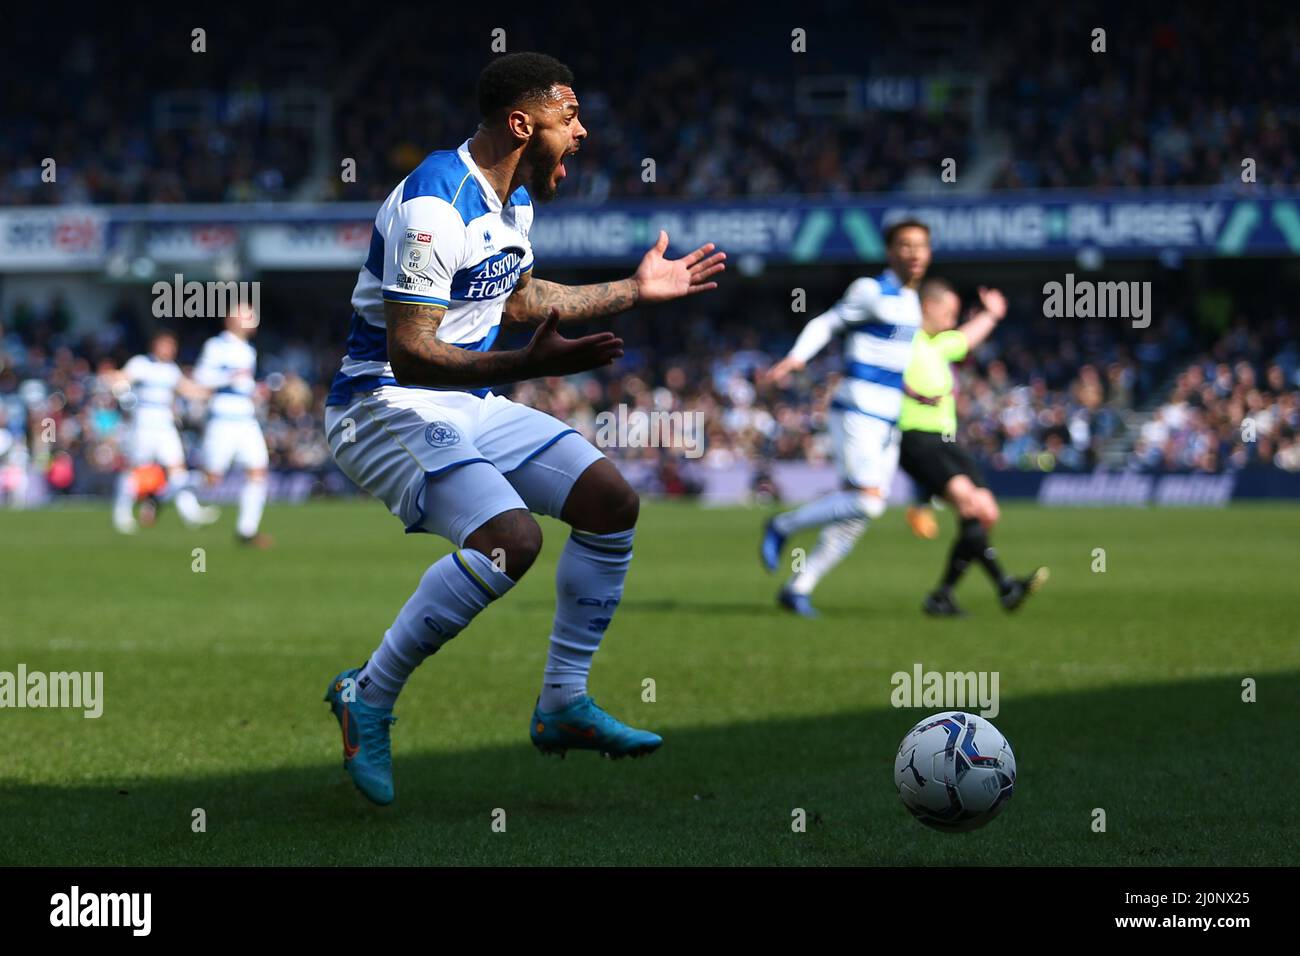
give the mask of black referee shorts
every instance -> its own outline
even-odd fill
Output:
[[[941,498],[950,479],[958,475],[965,475],[978,487],[983,487],[984,483],[978,466],[970,454],[957,441],[945,441],[941,433],[911,430],[902,432],[899,461],[901,466],[917,485],[918,499],[925,500],[937,496]]]

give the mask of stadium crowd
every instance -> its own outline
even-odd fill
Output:
[[[987,468],[1050,471],[1092,469],[1108,439],[1119,443],[1127,470],[1217,472],[1261,465],[1300,472],[1300,357],[1296,321],[1279,317],[1264,323],[1237,320],[1224,334],[1208,337],[1173,315],[1134,340],[1101,323],[1007,324],[958,370],[958,408],[964,439]],[[832,348],[811,365],[806,376],[786,389],[755,386],[755,373],[786,351],[797,329],[789,324],[742,329],[702,314],[691,319],[685,337],[662,334],[648,318],[632,313],[621,330],[629,342],[627,355],[615,370],[515,385],[511,397],[558,416],[595,441],[602,413],[618,409],[695,414],[704,428],[703,467],[782,460],[824,462],[830,457],[824,421],[839,361]],[[104,493],[121,465],[133,398],[110,374],[145,347],[146,329],[124,305],[91,333],[75,337],[69,308],[57,295],[41,305],[22,303],[0,323],[0,490],[11,490],[28,468],[40,469],[57,493]],[[274,470],[330,470],[332,466],[323,435],[323,402],[339,355],[269,331],[260,345],[259,396]],[[197,444],[203,408],[183,402],[178,409],[191,453]],[[607,447],[607,454],[624,460],[676,461],[656,448]],[[181,364],[192,361],[203,337],[183,330]]]
[[[801,108],[800,79],[845,73],[814,53],[782,63],[742,45],[724,47],[679,35],[674,17],[606,19],[580,7],[565,22],[562,42],[535,25],[518,29],[515,42],[573,53],[589,140],[570,168],[567,199],[828,195],[901,190],[917,179],[932,184],[944,157],[956,158],[962,170],[979,149],[1000,160],[992,188],[1074,187],[1111,188],[1242,184],[1242,160],[1250,158],[1259,185],[1300,183],[1300,107],[1286,94],[1300,58],[1300,16],[1281,7],[1246,15],[1229,6],[1165,8],[1099,1],[1044,16],[1001,9],[972,14],[971,34],[954,37],[953,55],[928,64],[909,51],[902,13],[855,11],[856,30],[901,38],[896,50],[877,52],[860,75],[933,77],[929,95],[898,111],[862,101],[845,110]],[[470,132],[474,82],[484,51],[438,48],[439,83],[430,82],[430,37],[420,30],[366,32],[365,22],[251,24],[238,19],[212,31],[211,48],[196,59],[185,31],[163,17],[114,10],[131,21],[107,31],[87,21],[60,45],[60,70],[45,71],[39,44],[14,51],[49,82],[0,92],[0,206],[63,203],[265,202],[299,198],[377,201],[431,149],[456,145]],[[835,17],[808,11],[809,28],[821,49],[852,50],[852,38]],[[980,78],[985,108],[977,110],[944,93],[947,71]],[[642,59],[600,55],[595,50],[655,49],[647,38],[670,35],[672,55]],[[1092,51],[1091,29],[1107,23],[1107,53]],[[225,42],[243,26],[259,39],[250,45]],[[356,181],[342,181],[338,162],[356,160]],[[347,69],[330,69],[330,57],[355,50]],[[47,182],[41,162],[57,159],[57,178]],[[657,164],[653,181],[642,178],[647,157]],[[132,36],[140,49],[117,41]]]
[[[991,54],[983,63],[989,82],[990,126],[1006,134],[1014,147],[992,184],[993,188],[1085,187],[1091,189],[1225,185],[1243,188],[1243,160],[1253,160],[1253,183],[1275,185],[1300,183],[1300,107],[1287,92],[1300,64],[1300,20],[1294,8],[1206,5],[1110,7],[1102,18],[1087,3],[1054,10],[1052,16],[1000,17]],[[1105,51],[1095,50],[1094,28],[1105,25]]]

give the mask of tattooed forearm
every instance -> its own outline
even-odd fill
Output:
[[[437,330],[445,315],[445,308],[424,304],[385,301],[384,310],[387,327],[387,352],[394,376],[401,384],[440,387],[485,387],[517,381],[531,376],[526,369],[527,355],[522,351],[475,352],[438,340]]]
[[[630,279],[580,286],[571,286],[529,277],[522,280],[505,304],[504,317],[513,323],[524,324],[536,324],[546,317],[552,308],[557,309],[562,321],[591,319],[615,314],[631,308],[637,302],[637,288],[634,280]]]

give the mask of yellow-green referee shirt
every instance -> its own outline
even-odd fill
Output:
[[[963,360],[968,351],[965,335],[954,329],[931,336],[918,329],[914,339],[910,360],[904,375],[904,387],[905,395],[898,424],[902,431],[920,431],[956,434],[957,425],[954,393],[954,378],[950,364]],[[914,395],[935,401],[931,404],[918,400]]]

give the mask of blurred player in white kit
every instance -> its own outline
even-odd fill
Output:
[[[121,370],[120,379],[128,384],[135,401],[132,425],[127,444],[128,467],[117,476],[112,517],[115,529],[122,534],[134,534],[139,528],[133,512],[136,495],[134,472],[139,467],[156,463],[167,471],[167,498],[174,501],[179,515],[188,526],[193,527],[215,521],[216,513],[200,504],[191,485],[181,438],[176,426],[175,403],[177,394],[195,399],[207,396],[207,390],[186,377],[176,362],[177,340],[172,332],[160,329],[151,340],[149,353],[132,357]]]
[[[211,489],[233,468],[238,466],[244,470],[244,483],[240,492],[235,538],[242,544],[259,548],[269,547],[273,540],[259,530],[268,492],[268,449],[256,412],[255,395],[256,350],[250,342],[260,319],[250,307],[241,305],[232,309],[225,319],[225,330],[205,343],[195,370],[195,380],[212,391],[202,449],[203,466]]]

